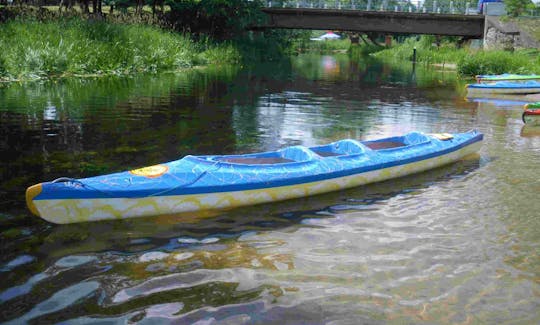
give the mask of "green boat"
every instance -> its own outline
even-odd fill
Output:
[[[531,75],[509,74],[501,74],[499,75],[476,75],[476,78],[477,82],[490,81],[517,81],[536,80],[540,80],[540,75]]]
[[[539,126],[540,124],[540,102],[535,102],[533,103],[529,103],[524,105],[524,111],[522,114],[522,119],[525,124],[530,125]]]
[[[532,103],[529,103],[524,105],[524,108],[525,110],[530,109],[540,109],[540,102],[536,102]]]

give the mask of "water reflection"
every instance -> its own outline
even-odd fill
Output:
[[[521,104],[464,100],[463,85],[452,74],[406,65],[389,65],[370,59],[339,54],[330,56],[302,55],[282,62],[266,63],[240,70],[193,71],[180,74],[12,85],[0,87],[0,155],[11,158],[1,160],[0,242],[3,254],[0,260],[0,289],[1,321],[80,324],[101,322],[124,323],[269,323],[280,321],[316,323],[414,323],[509,322],[532,323],[538,318],[535,298],[538,285],[538,201],[535,197],[540,188],[532,167],[539,159],[540,138],[520,121]],[[23,205],[25,188],[30,184],[62,176],[80,177],[94,175],[176,159],[186,154],[249,152],[274,149],[291,144],[315,145],[343,138],[367,139],[411,131],[456,132],[476,128],[486,134],[481,154],[445,167],[412,176],[325,195],[225,211],[70,225],[52,225],[29,215]]]

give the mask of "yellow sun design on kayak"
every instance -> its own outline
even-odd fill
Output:
[[[152,165],[154,166],[150,166],[137,169],[131,170],[129,172],[134,175],[147,177],[150,178],[155,178],[160,176],[167,172],[169,168],[167,166],[163,165]]]

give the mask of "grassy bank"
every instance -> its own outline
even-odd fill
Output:
[[[506,51],[484,51],[480,49],[474,49],[467,47],[459,48],[455,40],[451,39],[444,40],[436,47],[435,37],[423,36],[418,39],[414,38],[408,38],[404,42],[393,47],[379,52],[373,55],[380,58],[404,60],[412,60],[414,49],[416,49],[416,58],[417,62],[427,64],[456,64],[458,72],[462,75],[467,76],[473,76],[479,74],[519,73],[523,74],[540,73],[540,52],[534,49],[524,50],[520,50],[512,52]]]
[[[153,72],[179,69],[199,65],[233,63],[240,61],[240,54],[230,43],[215,44],[207,40],[195,42],[186,36],[166,31],[153,26],[138,24],[120,24],[72,18],[40,22],[36,20],[11,20],[0,25],[0,78],[4,80],[24,80],[50,76],[66,75],[121,74],[137,72]]]

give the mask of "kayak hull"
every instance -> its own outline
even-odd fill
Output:
[[[495,87],[489,88],[490,87],[480,88],[468,88],[468,95],[470,96],[490,94],[514,95],[522,95],[540,93],[540,86],[536,87],[527,87],[505,88],[501,87],[499,88]]]
[[[498,75],[477,75],[475,79],[479,82],[483,82],[504,81],[517,81],[536,80],[540,80],[540,75],[529,75],[509,74],[502,74]]]
[[[63,224],[104,220],[125,219],[148,216],[165,215],[207,210],[220,210],[263,203],[274,202],[320,194],[354,187],[404,176],[424,171],[455,162],[479,150],[481,145],[482,135],[474,131],[466,142],[457,143],[455,148],[450,146],[439,152],[431,152],[425,155],[425,159],[407,159],[401,162],[383,164],[384,168],[370,169],[351,174],[332,173],[338,177],[319,175],[312,176],[318,180],[294,183],[288,182],[266,182],[272,186],[249,189],[225,184],[212,191],[196,190],[196,183],[179,189],[161,194],[127,197],[107,197],[103,195],[99,197],[65,197],[57,198],[52,195],[40,197],[50,184],[41,183],[27,189],[27,203],[30,210],[49,222]],[[356,155],[353,159],[362,165],[366,157]],[[319,159],[316,163],[320,165],[325,159],[338,160],[333,157]],[[431,140],[436,145],[444,147],[441,140]],[[211,178],[211,170],[206,177]],[[391,151],[396,149],[389,149],[384,151]],[[72,184],[77,184],[75,179]],[[305,168],[310,169],[309,164]]]
[[[473,84],[469,84],[466,86],[469,95],[484,94],[527,94],[540,93],[540,82],[538,81],[515,82],[509,81],[500,81],[498,82],[482,84],[481,83]]]

